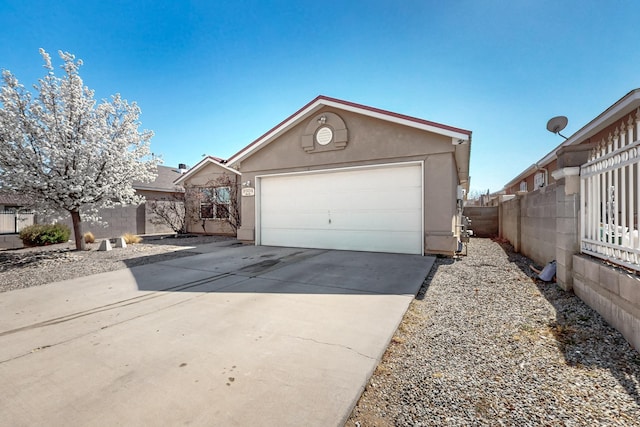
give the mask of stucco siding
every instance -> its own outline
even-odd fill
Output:
[[[185,178],[183,184],[186,190],[185,194],[186,212],[186,228],[188,232],[193,233],[232,235],[236,234],[233,228],[228,221],[219,219],[203,219],[199,217],[200,211],[200,200],[194,198],[195,194],[192,190],[196,188],[201,188],[217,186],[222,183],[222,179],[230,181],[237,189],[240,183],[238,174],[230,171],[215,163],[208,163],[203,166],[194,173]]]
[[[341,167],[359,164],[375,164],[382,160],[405,159],[420,153],[424,159],[425,155],[445,152],[454,153],[454,148],[451,143],[451,138],[364,116],[345,111],[336,112],[348,126],[348,143],[345,149],[339,150],[325,151],[309,154],[302,149],[301,142],[308,121],[304,121],[281,135],[276,143],[272,143],[254,153],[248,158],[241,161],[241,171],[243,175],[253,172],[282,171],[283,169],[300,171],[321,166]],[[330,110],[321,110],[318,114]]]
[[[457,172],[451,138],[346,111],[325,108],[282,134],[278,138],[239,162],[243,182],[250,181],[254,186],[256,176],[295,172],[343,168],[348,167],[416,161],[424,162],[425,252],[453,254],[458,243],[454,235],[455,229]],[[348,131],[348,141],[345,148],[306,153],[302,145],[303,136],[307,127],[318,115],[330,112],[337,114],[346,124]],[[255,240],[255,197],[242,197],[243,226],[238,233],[238,238],[245,240]]]

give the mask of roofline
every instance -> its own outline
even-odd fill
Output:
[[[531,174],[539,169],[538,164],[533,164],[523,171],[504,186],[502,190],[507,190],[512,186],[520,182],[525,178]]]
[[[404,125],[455,138],[464,141],[469,141],[471,137],[471,131],[392,112],[351,102],[320,95],[314,99],[261,136],[239,151],[227,160],[227,164],[231,165],[246,158],[259,148],[272,140],[291,127],[304,116],[324,106],[337,108]]]
[[[545,156],[507,183],[503,188],[507,189],[515,183],[527,176],[532,172],[532,168],[536,170],[543,168],[548,165],[553,161],[557,159],[557,151],[564,147],[578,144],[589,138],[600,130],[599,128],[603,128],[610,124],[611,118],[636,102],[640,107],[640,88],[636,88],[629,92],[585,125],[556,147]]]
[[[170,189],[154,186],[154,182],[146,182],[144,183],[133,184],[132,187],[137,190],[155,191],[162,192],[183,192],[184,190],[180,188],[174,188]],[[169,169],[175,172],[178,168],[170,166],[161,165],[157,165],[156,168],[161,168]]]
[[[192,175],[207,164],[212,163],[230,172],[232,172],[238,175],[242,175],[240,172],[227,166],[223,164],[217,160],[215,160],[219,158],[212,156],[206,156],[194,166],[184,173],[174,181],[174,184],[179,185],[187,178]]]

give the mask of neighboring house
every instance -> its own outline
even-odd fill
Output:
[[[185,189],[186,232],[198,233],[230,235],[236,235],[236,222],[239,218],[240,199],[238,190],[240,186],[240,173],[236,170],[223,165],[224,160],[211,156],[207,156],[176,180],[174,185],[179,185]]]
[[[92,232],[96,238],[111,238],[120,236],[125,233],[131,233],[139,235],[173,233],[172,229],[167,225],[157,220],[157,217],[150,208],[151,201],[176,201],[183,204],[184,196],[184,189],[173,182],[186,171],[186,166],[181,164],[179,168],[164,166],[158,166],[156,180],[148,183],[134,182],[133,186],[137,194],[145,197],[145,201],[137,205],[128,205],[104,209],[99,211],[103,224],[94,224],[83,220],[83,232]],[[63,222],[72,228],[71,219],[65,216]]]
[[[514,197],[506,194],[505,190],[501,190],[497,192],[482,194],[473,199],[466,199],[464,205],[466,207],[482,207],[497,206],[498,204],[506,199]]]
[[[30,201],[22,195],[11,192],[5,191],[0,191],[0,212],[14,212],[20,210],[29,205]]]
[[[640,89],[635,89],[627,94],[611,106],[540,159],[523,171],[504,186],[505,194],[513,194],[524,191],[532,191],[555,182],[553,171],[565,167],[557,161],[562,154],[566,160],[572,163],[580,164],[585,162],[589,151],[597,144],[604,146],[613,141],[616,131],[624,122],[625,128],[630,122],[635,123],[636,119],[636,111],[640,103]]]
[[[621,332],[640,351],[640,264],[640,89],[635,89],[624,96],[534,164],[505,185],[505,191],[516,196],[499,204],[499,222],[500,236],[510,241],[515,249],[542,265],[555,259],[557,264],[557,282],[564,290],[571,290]]]
[[[462,203],[469,184],[470,131],[324,96],[319,96],[228,160],[226,166],[242,173],[242,225],[238,231],[238,239],[264,245],[404,253],[453,255],[459,249]]]
[[[167,225],[158,221],[156,216],[150,208],[150,203],[154,201],[176,201],[183,204],[184,198],[184,189],[173,182],[186,171],[186,165],[182,164],[177,168],[165,166],[157,166],[157,178],[151,183],[134,182],[133,186],[137,194],[144,197],[145,201],[138,205],[123,206],[101,210],[102,221],[107,223],[107,227],[83,225],[83,231],[92,231],[96,237],[116,237],[126,233],[131,233],[139,235],[173,233],[172,229]]]

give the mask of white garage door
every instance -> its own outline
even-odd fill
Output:
[[[257,235],[256,243],[265,245],[418,254],[423,254],[422,207],[422,164],[411,163],[399,165],[335,170],[319,173],[308,173],[260,177],[259,189]]]

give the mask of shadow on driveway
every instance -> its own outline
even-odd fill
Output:
[[[422,284],[435,258],[397,254],[254,246],[230,246],[205,249],[205,253],[194,253],[203,250],[198,248],[124,261],[130,269],[138,289],[143,291],[236,292],[323,294],[350,294],[416,295],[416,283]]]

